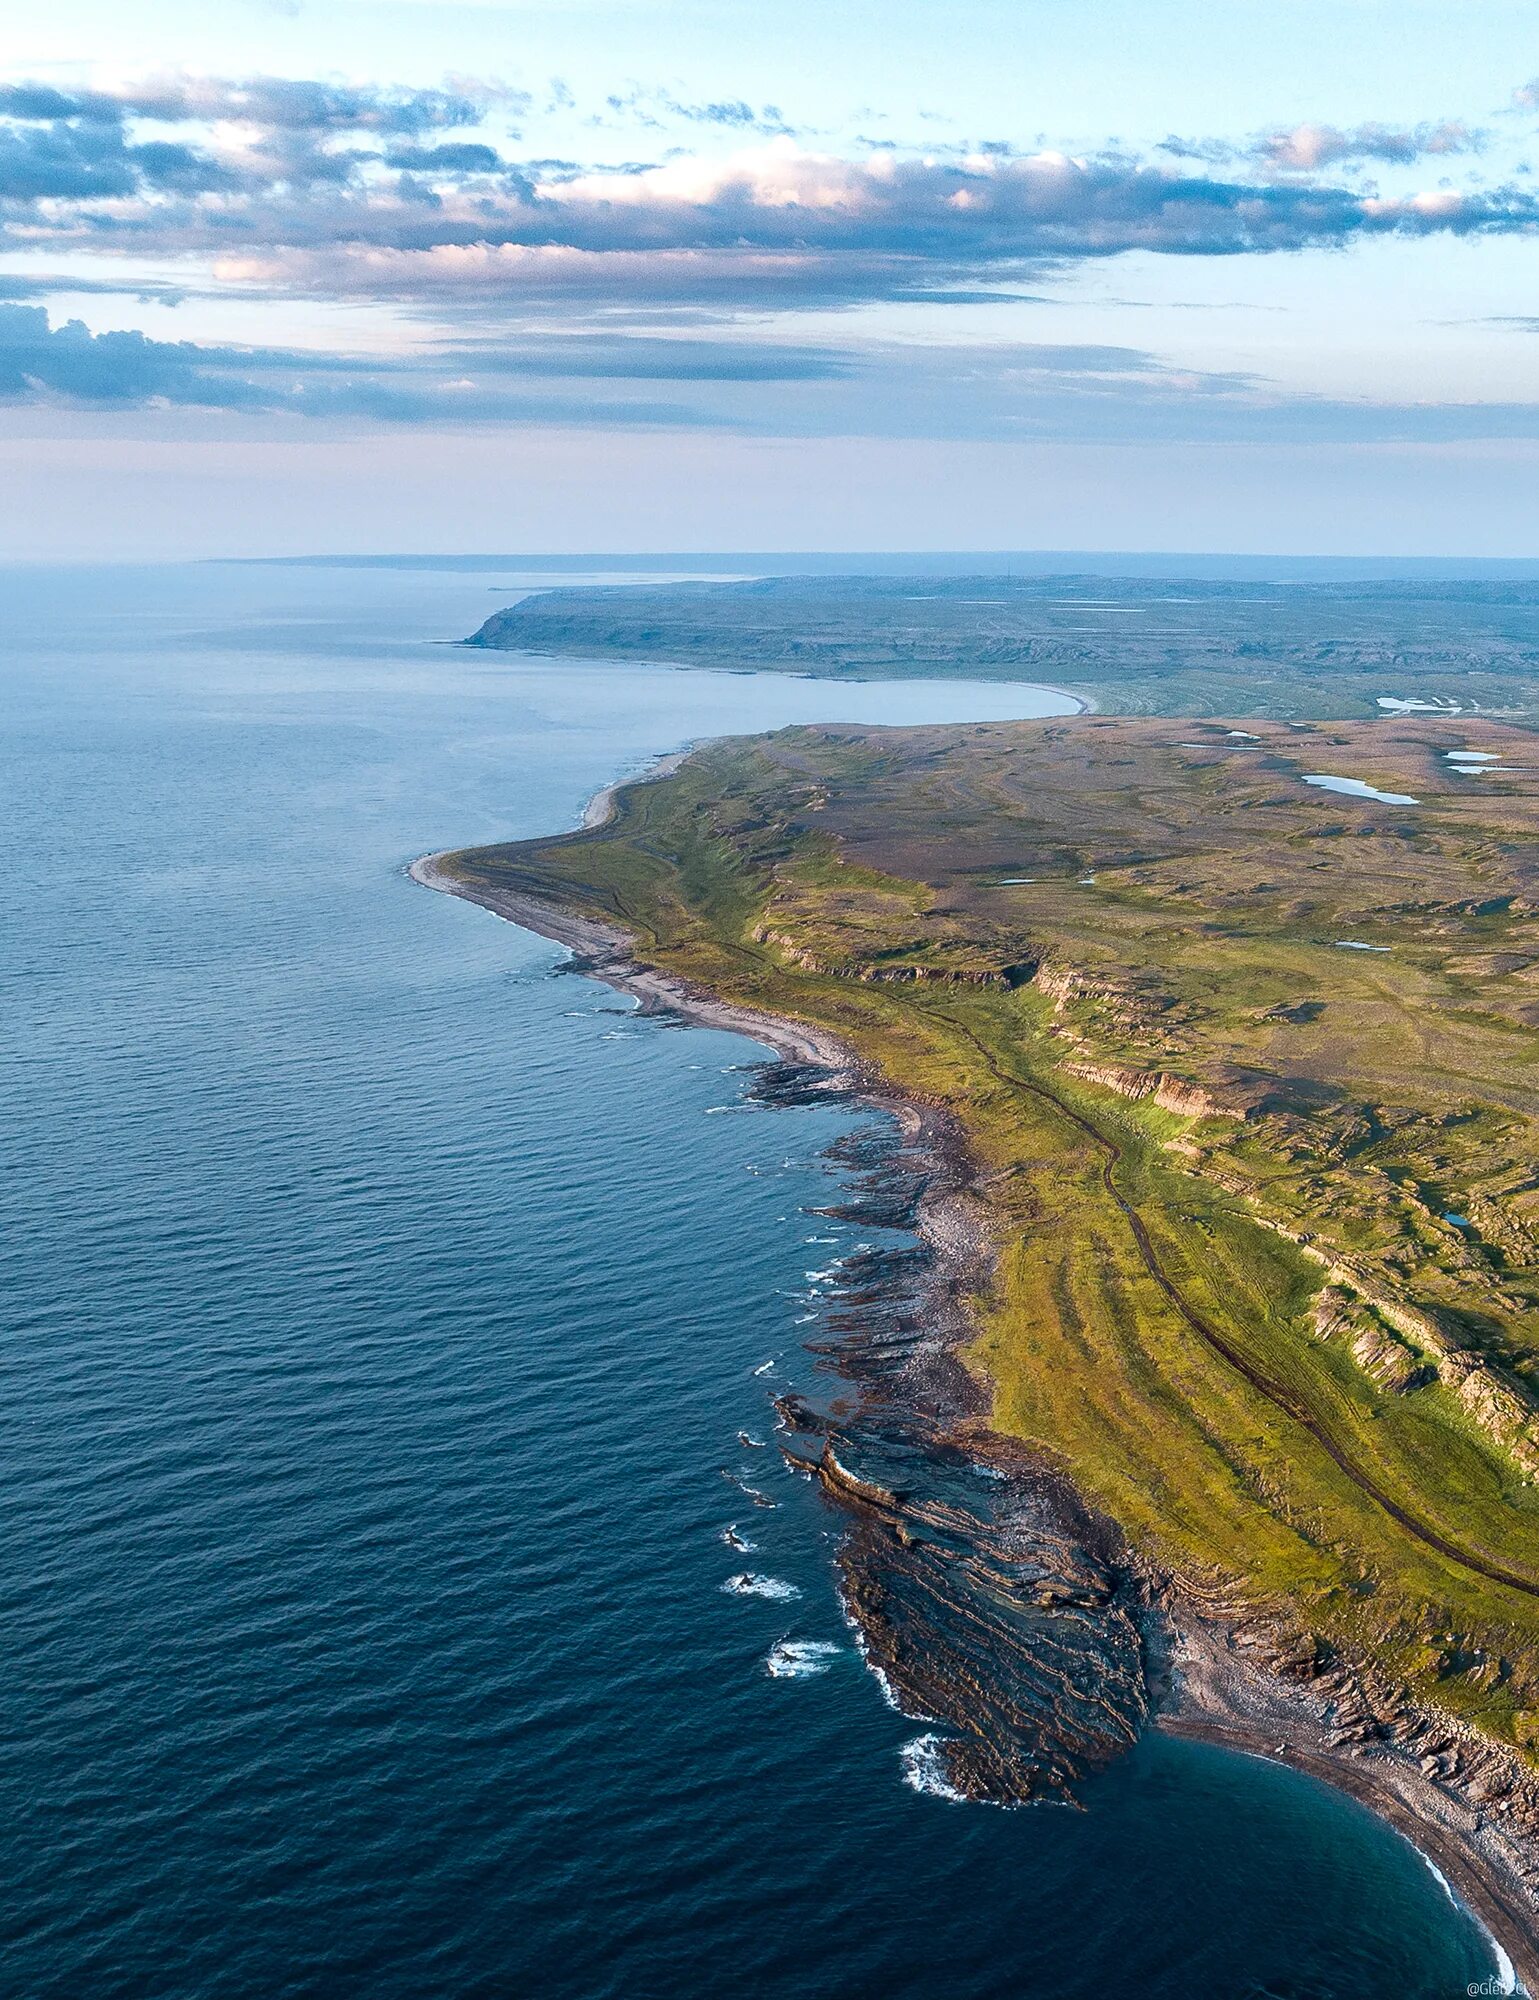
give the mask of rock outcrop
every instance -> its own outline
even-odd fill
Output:
[[[1315,1303],[1315,1330],[1322,1339],[1345,1335],[1360,1366],[1381,1386],[1402,1394],[1440,1379],[1450,1387],[1463,1410],[1509,1455],[1529,1480],[1539,1480],[1539,1400],[1528,1385],[1498,1369],[1488,1358],[1468,1346],[1459,1331],[1438,1314],[1400,1296],[1355,1260],[1335,1258],[1318,1244],[1287,1230],[1278,1230],[1299,1242],[1304,1254],[1327,1267],[1327,1283]]]
[[[1151,1100],[1160,1108],[1186,1117],[1225,1117],[1248,1118],[1258,1106],[1238,1093],[1231,1095],[1201,1083],[1166,1072],[1091,1060],[1075,1060],[1063,1064],[1063,1073],[1099,1085],[1133,1101]]]

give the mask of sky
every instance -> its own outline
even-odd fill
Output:
[[[9,21],[0,56],[0,555],[39,560],[404,551],[1097,549],[1457,556],[1539,553],[1539,12],[1500,0],[573,0],[53,0]]]

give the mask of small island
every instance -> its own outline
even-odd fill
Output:
[[[956,1728],[948,1780],[978,1797],[1063,1797],[1147,1723],[1218,1739],[1322,1773],[1401,1825],[1450,1875],[1533,1984],[1539,1977],[1539,844],[1539,764],[1530,734],[1496,723],[1402,715],[1375,722],[1193,721],[1089,715],[1043,722],[909,729],[805,727],[713,744],[614,795],[602,820],[568,836],[432,857],[422,876],[569,943],[596,975],[750,1030],[902,1111],[929,1163],[937,1313],[971,1394],[904,1375],[936,1473],[881,1470],[810,1410],[782,1412],[804,1464],[850,1513],[844,1596],[888,1682]],[[961,1463],[1024,1495],[1008,1530],[943,1483]],[[987,1656],[941,1670],[935,1658],[971,1642]]]

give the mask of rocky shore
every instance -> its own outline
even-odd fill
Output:
[[[967,1301],[986,1288],[993,1261],[989,1208],[953,1120],[901,1094],[834,1035],[816,1026],[744,1008],[636,961],[622,931],[533,897],[464,882],[438,853],[411,864],[414,881],[470,900],[569,949],[580,972],[633,995],[643,1007],[742,1034],[775,1051],[785,1066],[766,1090],[844,1092],[894,1114],[896,1143],[852,1160],[858,1213],[915,1230],[921,1249],[911,1260],[884,1254],[847,1273],[822,1349],[850,1393],[825,1412],[793,1398],[780,1419],[787,1460],[819,1481],[848,1523],[839,1566],[846,1613],[893,1703],[947,1731],[939,1747],[946,1784],[961,1795],[1010,1804],[1045,1798],[1072,1804],[1080,1780],[1114,1760],[1147,1725],[1291,1764],[1353,1795],[1408,1836],[1488,1928],[1523,1989],[1539,1995],[1539,1782],[1521,1761],[1445,1716],[1415,1705],[1367,1666],[1321,1656],[1241,1603],[1217,1599],[1135,1560],[1114,1525],[1089,1513],[1062,1475],[988,1427],[986,1391],[960,1360],[970,1329]],[[598,825],[612,810],[613,786],[593,800],[583,824]]]

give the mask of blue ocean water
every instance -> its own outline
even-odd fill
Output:
[[[995,1812],[916,1791],[922,1725],[891,1712],[854,1651],[832,1591],[833,1515],[767,1451],[769,1389],[804,1372],[798,1321],[856,1230],[809,1214],[837,1185],[822,1150],[861,1115],[841,1106],[769,1110],[744,1095],[758,1050],[734,1036],[640,1020],[612,993],[558,972],[554,947],[403,878],[419,851],[570,825],[596,785],[688,737],[809,718],[954,719],[1025,711],[1005,688],[881,688],[528,661],[441,649],[482,619],[503,576],[225,568],[0,573],[6,724],[0,750],[7,1062],[0,1344],[0,1990],[8,2000],[392,2000],[683,1995],[1193,2000],[1441,2000],[1491,1973],[1491,1949],[1410,1846],[1347,1800],[1289,1771],[1201,1747],[1152,1740],[1091,1788],[1088,1811]],[[747,1569],[801,1594],[732,1595],[722,1585]],[[786,1641],[819,1670],[774,1676],[765,1661]]]

